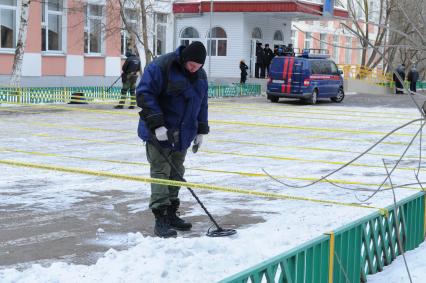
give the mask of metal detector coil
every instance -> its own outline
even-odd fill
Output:
[[[235,234],[238,232],[234,229],[224,229],[220,227],[218,229],[212,230],[211,231],[210,227],[206,234],[207,236],[212,237],[219,237],[230,236]]]
[[[207,215],[216,228],[215,230],[211,230],[212,226],[208,229],[206,235],[210,237],[219,237],[230,236],[235,234],[238,232],[234,229],[225,229],[221,228],[195,193],[191,188],[187,186],[187,188],[191,194],[196,200],[201,207]],[[169,159],[165,154],[163,151],[161,146],[159,142],[156,138],[154,133],[151,133],[151,139],[152,143],[157,150],[170,166],[177,172],[181,182],[187,182],[179,172],[176,167]]]

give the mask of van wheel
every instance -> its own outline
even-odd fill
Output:
[[[331,99],[330,97],[331,101],[338,103],[342,102],[345,96],[344,93],[343,89],[340,88],[338,92],[336,97],[331,97]]]
[[[268,99],[273,103],[277,103],[279,101],[279,97],[271,96],[269,96]]]
[[[312,105],[316,104],[317,103],[318,95],[318,90],[316,89],[314,89],[310,98],[308,99],[307,100],[308,103]]]

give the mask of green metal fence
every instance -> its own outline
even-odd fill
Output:
[[[113,87],[109,89],[105,87],[56,87],[40,88],[34,87],[22,88],[0,87],[0,102],[19,103],[67,103],[74,100],[80,100],[72,94],[79,93],[83,93],[85,102],[89,102],[97,100],[119,100],[121,96],[121,89],[118,87]],[[209,97],[223,97],[246,96],[253,96],[261,94],[261,86],[257,84],[233,84],[231,85],[213,85],[209,86],[208,93]]]
[[[420,192],[397,203],[396,208],[392,205],[383,211],[374,213],[352,223],[330,232],[291,250],[261,263],[251,268],[220,281],[220,283],[237,283],[284,282],[303,283],[307,282],[320,283],[327,282],[344,283],[367,282],[367,274],[372,274],[382,271],[384,266],[388,265],[403,251],[411,250],[419,246],[424,240],[426,229],[425,212],[426,200],[425,193]],[[401,245],[399,245],[397,238],[398,232],[401,240]]]
[[[234,84],[230,85],[211,85],[209,86],[208,95],[210,97],[224,97],[245,96],[251,96],[260,95],[261,93],[261,85],[257,84]]]
[[[416,84],[416,89],[418,90],[422,90],[426,89],[426,81],[418,81]],[[395,87],[395,83],[393,82],[382,82],[377,84],[386,87],[394,88]],[[405,81],[405,86],[408,88],[410,88],[410,86],[409,82]]]

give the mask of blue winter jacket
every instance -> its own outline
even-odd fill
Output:
[[[157,127],[165,126],[171,132],[178,133],[179,138],[179,142],[174,144],[167,142],[161,142],[162,146],[178,151],[186,150],[194,139],[197,134],[206,134],[209,132],[208,119],[208,84],[205,72],[201,67],[194,75],[196,78],[191,80],[181,63],[179,58],[181,51],[184,47],[182,46],[175,51],[164,55],[156,59],[147,66],[144,72],[136,91],[138,106],[142,108],[140,115],[138,130],[138,135],[143,141],[151,141],[151,135]]]

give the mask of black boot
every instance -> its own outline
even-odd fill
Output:
[[[152,211],[155,216],[155,226],[154,231],[155,235],[156,235],[163,238],[175,237],[177,236],[177,232],[171,228],[168,217],[167,213],[168,207],[163,207],[156,209],[152,209]]]
[[[192,228],[192,224],[182,219],[177,215],[177,211],[181,202],[178,200],[173,200],[167,210],[168,217],[169,221],[171,227],[177,229],[177,230],[186,231],[191,229]]]

